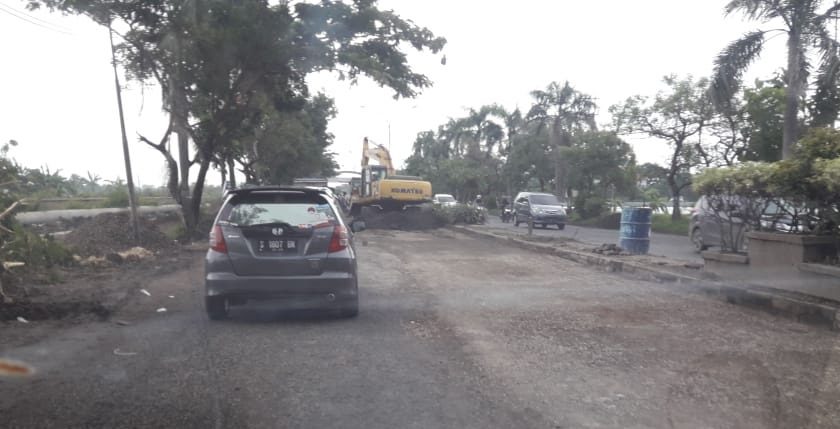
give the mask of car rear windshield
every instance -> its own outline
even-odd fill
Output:
[[[531,203],[537,205],[561,205],[557,198],[553,195],[532,195],[530,198]]]
[[[325,224],[336,224],[337,216],[323,196],[314,196],[302,194],[278,194],[256,195],[252,194],[234,197],[230,202],[227,211],[223,212],[220,219],[240,226],[248,226],[283,223],[299,227],[310,227]]]
[[[439,196],[438,199],[441,202],[453,202],[455,201],[454,197],[446,195],[444,196]]]

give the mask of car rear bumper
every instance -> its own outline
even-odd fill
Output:
[[[358,293],[357,288],[357,280],[354,274],[343,272],[326,272],[317,276],[265,277],[245,277],[226,272],[212,272],[206,274],[205,280],[206,296],[226,295],[249,299],[318,298],[325,298],[331,295],[330,300],[338,301],[355,299]]]

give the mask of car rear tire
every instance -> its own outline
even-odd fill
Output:
[[[557,224],[558,229],[560,230],[564,230],[565,228],[565,224]]]
[[[358,298],[357,298],[347,303],[342,307],[340,308],[339,313],[340,317],[347,318],[353,318],[358,316],[359,310]]]
[[[708,249],[708,246],[704,244],[700,228],[694,228],[691,233],[690,239],[694,246],[695,252],[699,253]]]
[[[223,296],[206,296],[205,301],[206,309],[208,316],[211,320],[222,320],[227,318],[229,310],[229,302],[227,298]]]
[[[515,227],[518,227],[520,223],[518,220],[517,216],[514,214],[513,218],[513,222]]]

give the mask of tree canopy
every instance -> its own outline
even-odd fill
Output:
[[[169,188],[173,196],[182,206],[187,229],[194,229],[199,212],[202,190],[207,171],[212,166],[233,165],[232,159],[244,160],[247,156],[246,141],[262,148],[264,153],[311,152],[312,148],[292,147],[294,143],[307,146],[318,140],[321,149],[326,149],[325,136],[312,109],[324,100],[310,98],[305,79],[312,72],[328,70],[353,83],[363,76],[393,90],[395,97],[412,97],[432,83],[426,76],[413,70],[404,52],[406,48],[437,53],[444,47],[445,40],[390,11],[378,10],[375,0],[296,2],[273,4],[263,0],[230,1],[224,0],[151,1],[143,0],[31,0],[28,5],[87,15],[97,22],[120,31],[119,60],[132,80],[156,82],[163,90],[162,107],[171,117],[160,139],[140,138],[161,153],[169,170]],[[280,128],[298,126],[310,133],[292,141],[273,140],[266,137],[279,131],[274,122],[293,117],[297,124],[284,124]],[[272,160],[282,164],[268,166],[273,169],[287,167],[296,157],[278,156]],[[189,168],[198,165],[197,182],[190,193]],[[177,153],[170,152],[168,142],[171,132],[178,136]],[[266,146],[276,143],[284,146],[270,149]],[[265,175],[254,174],[251,178],[266,179]],[[329,158],[323,150],[319,156]]]

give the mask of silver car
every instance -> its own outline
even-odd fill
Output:
[[[353,317],[358,314],[358,285],[356,255],[353,247],[352,232],[343,218],[335,200],[325,190],[302,187],[253,187],[229,191],[214,223],[210,236],[210,247],[205,258],[205,271],[206,309],[209,317],[214,320],[226,318],[231,305],[244,304],[249,300],[268,299],[284,299],[308,307],[325,307],[338,310],[342,316]],[[353,224],[354,229],[362,230],[363,224]]]

